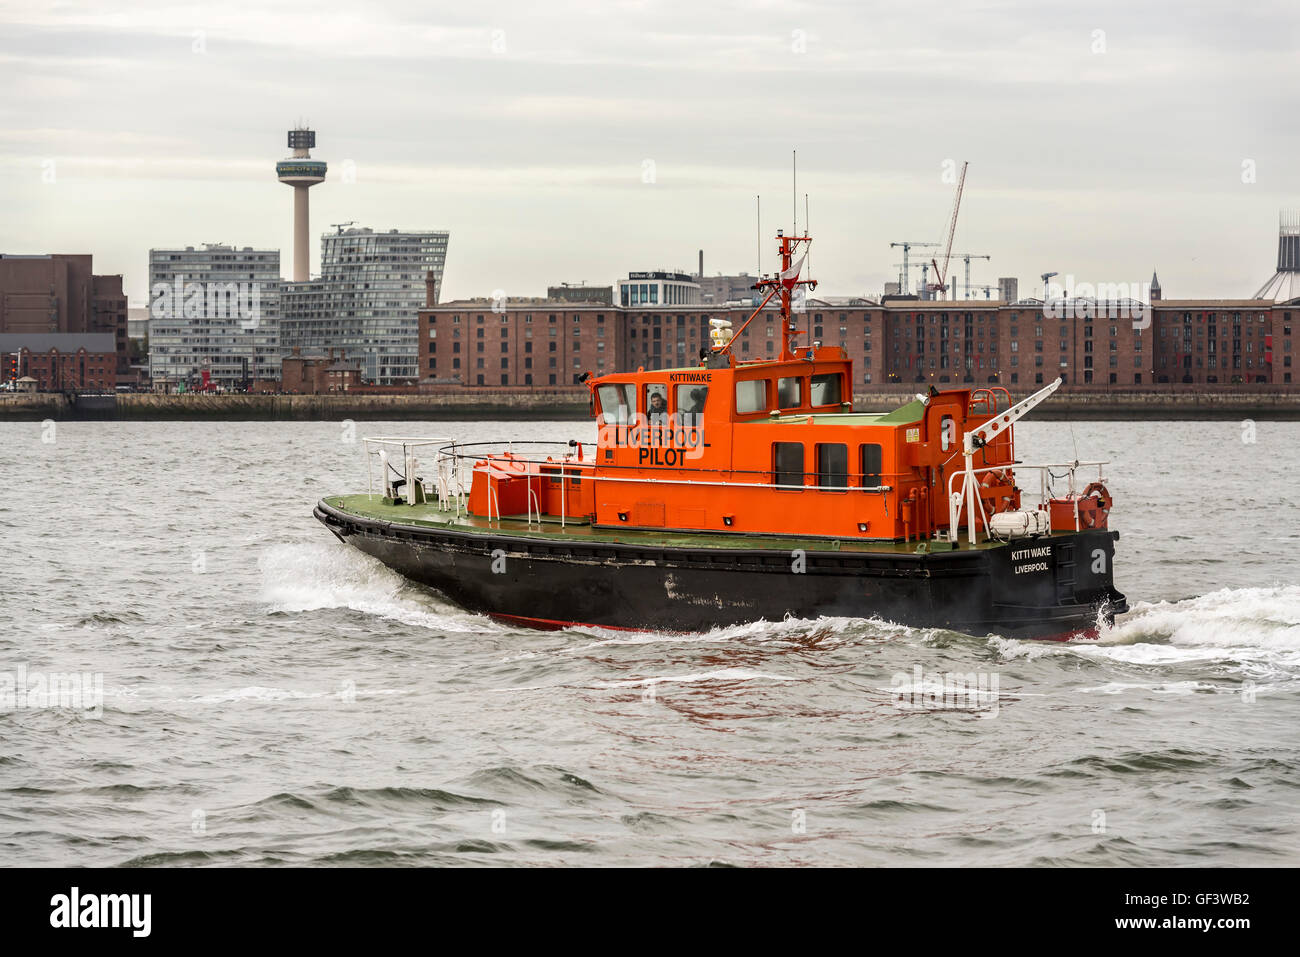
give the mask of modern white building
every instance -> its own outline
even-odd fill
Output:
[[[322,265],[320,279],[284,285],[281,302],[280,345],[283,355],[298,347],[304,352],[341,348],[348,359],[361,362],[362,382],[383,385],[404,383],[419,379],[418,313],[430,299],[435,304],[440,293],[449,237],[448,231],[392,231],[379,232],[369,228],[343,228],[322,236]]]
[[[259,379],[278,379],[280,375],[279,323],[280,251],[206,243],[202,248],[151,249],[149,255],[149,317],[148,328],[150,376],[155,384],[187,382],[200,377],[205,368],[213,381],[227,388],[241,388]]]
[[[701,303],[701,287],[694,277],[686,274],[663,271],[630,272],[627,278],[617,281],[617,303],[625,307],[691,305]]]

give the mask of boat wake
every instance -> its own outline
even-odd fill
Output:
[[[262,575],[262,599],[272,612],[291,613],[341,608],[442,632],[478,632],[499,630],[491,620],[465,611],[439,598],[373,559],[354,549],[332,544],[284,544],[268,547],[258,560]]]
[[[1138,603],[1131,613],[1102,631],[1099,638],[1102,645],[1165,641],[1183,648],[1217,648],[1248,647],[1300,653],[1300,585],[1217,590],[1206,595],[1174,602]]]
[[[1001,657],[1028,659],[1063,654],[1126,665],[1160,668],[1201,665],[1219,674],[1232,674],[1241,679],[1286,680],[1300,679],[1300,585],[1277,585],[1268,587],[1226,588],[1201,596],[1176,601],[1140,602],[1112,625],[1101,625],[1097,641],[1052,645],[995,638],[989,640]],[[1178,687],[1195,690],[1195,682],[1189,680]]]

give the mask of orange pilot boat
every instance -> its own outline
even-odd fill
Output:
[[[1113,583],[1114,542],[1102,462],[1030,463],[1018,460],[1013,423],[1055,392],[1060,380],[1016,404],[1002,387],[932,391],[885,415],[852,412],[852,365],[841,348],[799,343],[791,309],[795,287],[816,285],[801,277],[796,253],[811,237],[778,235],[783,271],[756,284],[766,296],[745,324],[779,298],[783,349],[776,360],[740,360],[732,347],[738,335],[726,320],[711,319],[711,345],[692,367],[587,377],[598,428],[596,444],[514,443],[504,448],[431,437],[367,437],[372,482],[368,493],[325,498],[314,513],[336,536],[471,610],[540,627],[589,625],[692,632],[747,621],[828,616],[872,617],[913,626],[1037,638],[1088,635],[1128,607]]]

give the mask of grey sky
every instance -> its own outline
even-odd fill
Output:
[[[535,295],[559,280],[607,283],[630,269],[694,266],[701,246],[708,274],[755,269],[754,195],[762,193],[764,239],[791,218],[790,149],[799,149],[799,191],[810,193],[814,273],[824,294],[878,294],[901,260],[890,240],[941,240],[954,190],[940,178],[944,160],[971,161],[954,250],[993,255],[971,266],[976,282],[1017,275],[1026,294],[1049,269],[1090,282],[1145,282],[1158,267],[1166,297],[1248,296],[1272,274],[1278,208],[1298,205],[1296,101],[1300,7],[1294,4],[1077,3],[657,2],[335,3],[101,3],[3,0],[0,17],[0,252],[93,252],[98,272],[123,272],[133,303],[145,301],[147,248],[217,242],[280,248],[289,275],[291,191],[273,179],[287,129],[303,117],[319,132],[315,156],[330,162],[330,180],[312,190],[313,234],[350,219],[369,226],[452,230],[443,298],[488,294]],[[1254,163],[1255,183],[1242,182],[1246,161]],[[355,183],[342,182],[345,161],[354,165]],[[766,241],[763,267],[775,264]]]

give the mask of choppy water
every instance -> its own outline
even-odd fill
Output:
[[[0,674],[99,673],[103,691],[101,716],[53,706],[0,710],[0,846],[5,864],[1122,864],[1296,864],[1300,855],[1300,517],[1293,477],[1300,424],[1259,422],[1253,444],[1236,422],[1025,423],[1017,431],[1023,458],[1108,457],[1120,539],[1116,580],[1134,608],[1095,644],[1048,645],[843,619],[762,623],[693,636],[514,629],[462,611],[334,540],[310,515],[318,497],[365,485],[364,458],[333,423],[67,423],[45,444],[40,423],[0,423]],[[451,435],[460,439],[592,437],[587,423],[359,423],[357,432]],[[999,684],[968,707],[943,708],[923,696],[943,672],[972,673]],[[920,708],[898,709],[894,691],[916,687]]]

